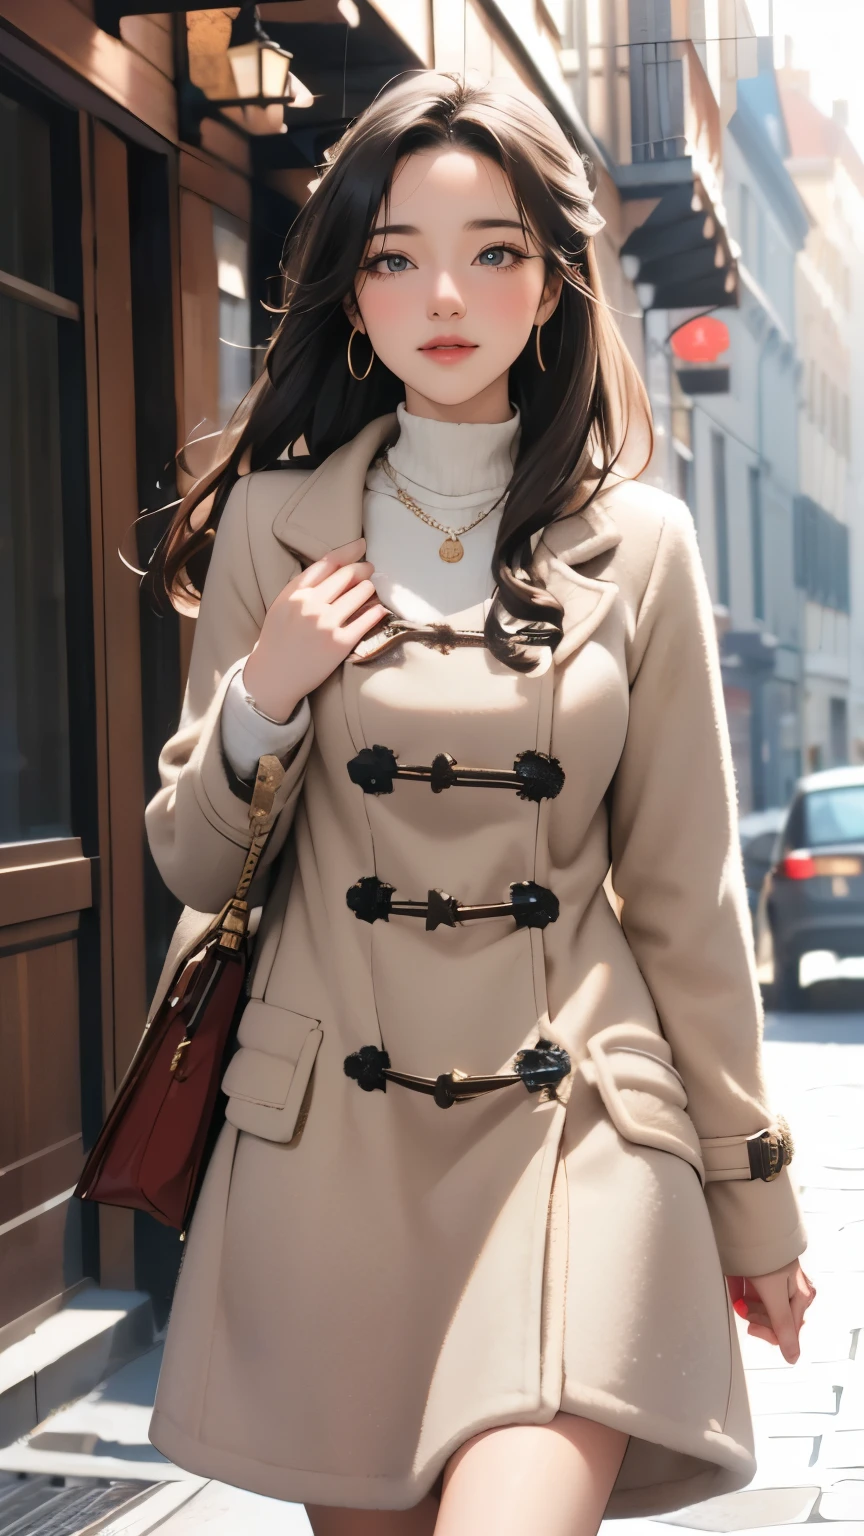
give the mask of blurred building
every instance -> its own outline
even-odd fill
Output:
[[[756,70],[758,44],[742,0],[717,0],[707,7],[699,0],[617,0],[614,5],[568,0],[565,68],[577,104],[603,157],[603,168],[620,201],[618,254],[623,274],[632,281],[643,320],[645,374],[655,418],[656,451],[647,477],[690,501],[692,494],[689,416],[672,368],[670,313],[734,307],[738,300],[737,264],[730,243],[723,197],[723,126],[734,110],[736,79]],[[605,213],[606,180],[599,182],[598,200]]]
[[[798,400],[795,287],[796,260],[809,231],[808,215],[783,161],[788,149],[774,70],[766,57],[759,74],[738,82],[736,110],[724,132],[724,198],[739,256],[740,299],[738,308],[723,315],[731,338],[724,369],[679,368],[678,379],[690,399],[691,437],[694,454],[694,509],[706,567],[722,625],[721,651],[725,694],[742,812],[786,804],[801,768],[801,718],[802,638],[795,566]]]
[[[758,38],[745,0],[639,0],[599,6],[572,0],[566,62],[575,99],[603,153],[622,202],[620,259],[644,312],[645,374],[654,413],[657,447],[646,477],[685,499],[694,514],[723,648],[725,693],[742,811],[785,801],[800,769],[800,607],[793,573],[793,530],[797,477],[794,271],[808,227],[807,215],[782,160],[787,149],[774,76],[770,39]],[[686,327],[709,314],[723,321],[729,338],[724,352],[704,361],[675,357]]]
[[[845,130],[845,104],[836,102],[833,120],[825,116],[810,99],[807,72],[794,69],[789,59],[779,78],[789,143],[788,167],[810,213],[811,229],[798,266],[796,300],[800,383],[798,441],[800,494],[796,504],[795,577],[802,609],[803,649],[803,725],[805,765],[810,770],[864,760],[864,639],[861,616],[864,586],[864,446],[853,426],[864,406],[861,347],[864,310],[864,167]]]

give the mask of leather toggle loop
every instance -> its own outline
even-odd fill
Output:
[[[404,1073],[391,1067],[388,1053],[375,1046],[366,1046],[346,1057],[344,1063],[345,1074],[356,1081],[365,1091],[386,1090],[387,1081],[434,1098],[437,1107],[447,1109],[521,1082],[529,1094],[545,1092],[548,1098],[555,1098],[558,1085],[571,1071],[571,1062],[567,1051],[541,1038],[534,1047],[521,1050],[514,1056],[514,1072],[484,1075],[464,1073],[454,1068],[433,1078]]]
[[[429,890],[426,901],[394,899],[394,887],[375,876],[361,877],[346,893],[346,903],[358,919],[370,923],[380,920],[389,921],[391,916],[424,917],[427,931],[433,931],[441,926],[453,927],[463,922],[496,917],[513,917],[517,928],[545,928],[559,917],[560,903],[552,891],[532,881],[513,882],[510,886],[510,901],[476,905],[464,905],[447,893],[439,890]]]
[[[375,661],[409,641],[420,643],[445,655],[459,647],[486,647],[484,630],[460,630],[442,622],[424,625],[392,618],[386,620],[359,641],[348,660],[353,664],[362,664]],[[525,645],[555,649],[561,641],[560,631],[553,626],[536,623],[529,623],[512,631],[513,637]]]
[[[396,779],[428,782],[436,795],[452,787],[514,788],[519,798],[535,803],[557,797],[565,781],[565,775],[558,758],[528,748],[516,756],[512,769],[461,767],[449,752],[437,753],[430,766],[399,764],[393,750],[385,745],[376,744],[362,749],[347,764],[349,778],[367,794],[392,794]]]

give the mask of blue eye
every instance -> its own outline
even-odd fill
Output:
[[[397,250],[384,250],[379,257],[375,257],[367,263],[366,270],[376,276],[383,276],[387,273],[407,272],[411,262],[405,257],[401,257]],[[403,266],[392,266],[393,261],[401,261]],[[382,267],[385,260],[387,267]]]
[[[507,252],[505,247],[492,247],[480,253],[479,260],[480,264],[495,266],[501,265]]]

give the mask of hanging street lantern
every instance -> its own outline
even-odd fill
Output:
[[[216,115],[224,109],[230,109],[240,117],[240,125],[251,135],[273,135],[287,132],[284,114],[285,108],[302,109],[313,105],[315,97],[291,71],[292,53],[278,44],[266,33],[261,22],[258,5],[247,0],[233,21],[226,55],[236,95],[213,97],[193,85],[187,90],[185,103],[186,137],[200,137],[200,122],[203,117]]]
[[[685,362],[693,364],[715,363],[721,355],[730,349],[730,333],[727,325],[711,315],[698,317],[679,327],[672,333],[671,344],[675,356]]]
[[[263,30],[257,4],[245,4],[233,23],[227,54],[237,91],[237,99],[230,105],[254,105],[261,106],[291,104],[294,99],[291,73],[292,53],[282,48]]]
[[[729,363],[719,361],[731,348],[731,338],[728,325],[711,315],[701,315],[676,328],[672,333],[670,340],[678,381],[686,396],[729,393],[731,376]]]

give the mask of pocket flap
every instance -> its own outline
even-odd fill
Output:
[[[634,1143],[654,1147],[682,1158],[691,1164],[704,1184],[704,1169],[698,1135],[686,1110],[687,1098],[682,1079],[672,1063],[670,1047],[664,1039],[643,1026],[615,1025],[601,1031],[587,1042],[588,1060],[582,1063],[582,1075],[597,1087],[609,1116],[621,1136]]]
[[[222,1089],[228,1096],[275,1108],[284,1108],[297,1064],[242,1046],[232,1059],[223,1078]]]
[[[259,1000],[251,1000],[245,1009],[238,1030],[238,1050],[229,1063],[221,1084],[229,1100],[225,1118],[239,1129],[268,1140],[287,1144],[295,1136],[317,1053],[323,1037],[318,1020]]]

